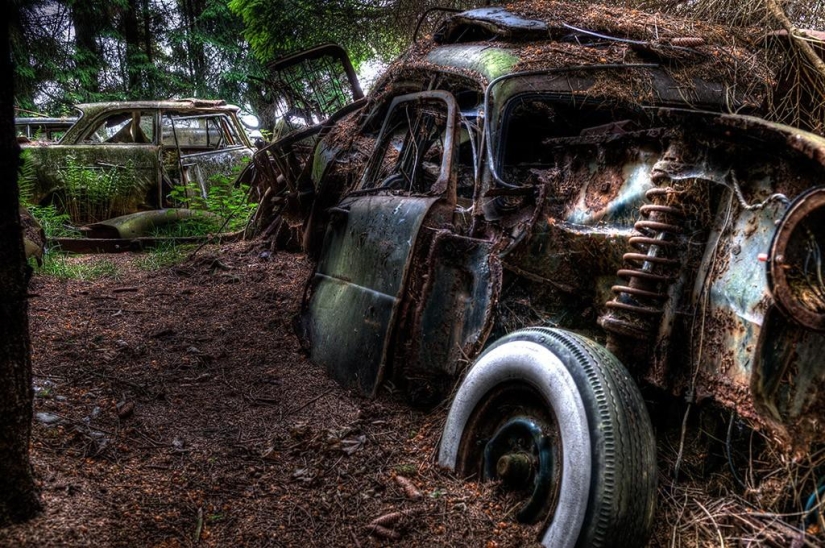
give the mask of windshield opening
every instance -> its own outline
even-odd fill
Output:
[[[657,125],[650,111],[617,106],[602,102],[598,104],[579,98],[571,97],[561,98],[556,94],[527,93],[511,98],[504,108],[494,154],[499,174],[505,182],[518,186],[528,183],[543,171],[558,169],[562,151],[567,147],[592,146],[638,136],[647,133]]]

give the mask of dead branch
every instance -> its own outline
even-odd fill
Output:
[[[787,32],[789,38],[794,46],[798,48],[821,78],[825,81],[825,64],[806,40],[806,34],[798,29],[790,20],[784,11],[779,5],[776,0],[765,0],[767,10],[771,15]]]

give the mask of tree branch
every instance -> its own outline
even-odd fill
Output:
[[[765,0],[766,7],[771,16],[775,18],[786,31],[792,44],[804,55],[822,80],[825,81],[825,63],[806,40],[807,35],[793,24],[787,16],[782,7],[780,7],[776,0]]]

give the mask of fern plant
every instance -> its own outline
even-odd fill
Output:
[[[26,149],[21,152],[20,159],[21,161],[18,176],[18,186],[20,203],[26,206],[33,205],[32,201],[34,194],[37,180],[36,167],[33,160],[31,150]]]
[[[125,167],[92,168],[82,165],[74,156],[68,156],[64,167],[58,170],[64,189],[61,207],[75,223],[88,223],[101,221],[125,213],[128,209],[130,195],[134,184],[134,163],[130,160]]]

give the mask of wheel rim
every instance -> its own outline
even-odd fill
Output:
[[[545,435],[540,426],[527,417],[517,417],[509,421],[499,428],[485,446],[482,465],[484,481],[500,480],[505,488],[515,490],[523,490],[527,489],[531,491],[525,503],[516,514],[519,521],[532,524],[538,519],[552,494],[555,461],[550,437]]]
[[[561,473],[561,447],[558,427],[550,407],[535,389],[521,382],[512,382],[498,386],[483,399],[470,417],[459,450],[458,472],[464,475],[474,475],[483,481],[500,481],[500,488],[518,498],[521,502],[515,512],[516,518],[523,523],[537,523],[545,520],[554,513],[558,498]]]

